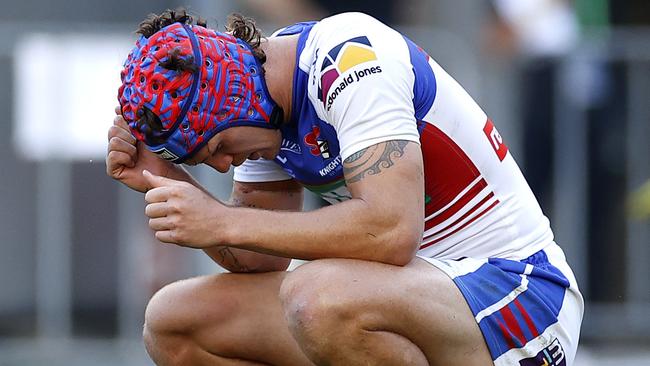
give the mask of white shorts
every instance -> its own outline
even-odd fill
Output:
[[[584,303],[573,274],[560,247],[553,243],[544,249],[521,261],[493,258],[478,259],[474,258],[465,258],[458,260],[441,260],[433,258],[423,258],[450,276],[464,296],[479,326],[496,366],[507,365],[534,366],[541,365],[572,365],[576,353],[584,307]]]

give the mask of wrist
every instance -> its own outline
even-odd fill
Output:
[[[171,179],[187,181],[187,178],[188,174],[186,170],[180,166],[170,163],[164,168],[163,172],[164,172],[163,176],[164,176]]]
[[[241,207],[224,206],[226,210],[223,216],[226,225],[222,225],[223,229],[220,238],[223,242],[218,244],[234,247],[236,247],[242,244],[242,240],[245,230],[241,230],[244,225],[244,221],[241,217]]]

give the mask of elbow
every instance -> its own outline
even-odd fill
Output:
[[[408,227],[397,227],[388,235],[389,239],[384,244],[384,249],[385,247],[383,258],[379,261],[389,264],[399,266],[404,266],[410,263],[416,255],[417,251],[419,248],[422,236],[422,231]]]

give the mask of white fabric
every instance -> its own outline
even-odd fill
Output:
[[[301,57],[301,67],[312,64],[311,55],[316,53],[315,49],[320,49],[315,65],[320,65],[328,50],[353,37],[363,35],[367,37],[373,47],[369,50],[376,55],[377,61],[361,63],[343,72],[339,80],[351,76],[354,81],[337,95],[330,107],[324,106],[318,98],[318,83],[310,83],[308,88],[309,96],[320,118],[332,124],[337,131],[343,161],[353,153],[378,143],[390,140],[407,140],[419,143],[419,136],[414,115],[413,102],[413,90],[414,76],[407,46],[402,35],[369,16],[359,13],[347,13],[325,19],[313,27]],[[319,80],[321,76],[319,67],[315,67],[308,70],[311,79]],[[374,67],[379,67],[381,71],[364,77],[358,77]],[[330,90],[330,96],[334,88],[335,82]]]
[[[271,161],[263,159],[253,160],[249,159],[239,166],[235,167],[233,177],[234,181],[251,183],[258,182],[262,182],[281,181],[291,179],[291,178],[287,173],[283,171],[279,165]]]
[[[314,26],[299,57],[299,68],[309,75],[308,90],[309,99],[320,119],[332,125],[336,129],[343,159],[359,150],[382,141],[402,139],[420,143],[420,139],[415,122],[413,100],[414,74],[406,42],[400,34],[367,15],[358,13],[346,13],[325,19]],[[548,222],[510,153],[498,159],[491,141],[484,131],[487,116],[461,86],[434,61],[430,59],[429,64],[435,75],[437,89],[434,103],[423,119],[445,135],[480,173],[476,179],[488,182],[481,192],[447,219],[425,232],[424,243],[431,244],[417,252],[421,256],[442,258],[477,257],[524,258],[536,252],[554,240]],[[378,61],[364,62],[342,73],[330,89],[330,94],[337,82],[351,76],[355,80],[341,90],[328,108],[318,97],[318,88],[324,56],[336,45],[358,36],[367,36]],[[235,180],[245,182],[284,180],[288,177],[276,163],[261,160],[246,163],[235,169]],[[320,192],[321,196],[335,203],[350,197],[345,186],[338,186],[331,192]],[[354,72],[378,66],[382,71],[357,80]],[[445,187],[447,182],[455,179],[454,172],[441,176],[436,184]],[[495,128],[493,135],[500,139]]]

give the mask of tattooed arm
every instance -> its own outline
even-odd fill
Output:
[[[421,241],[424,217],[424,174],[420,147],[418,143],[396,140],[376,144],[353,154],[344,161],[344,172],[348,188],[353,196],[351,200],[308,212],[285,212],[238,209],[233,214],[232,230],[225,240],[234,247],[287,257],[306,259],[333,258],[350,258],[376,261],[398,265],[404,265],[411,261]]]
[[[302,209],[302,187],[294,181],[287,181],[260,183],[250,183],[234,182],[233,190],[229,204],[234,207],[247,207],[260,209],[296,211]],[[217,246],[203,249],[213,260],[229,271],[238,273],[280,271],[284,270],[288,267],[290,259],[267,254],[257,253],[252,251],[224,246]]]

